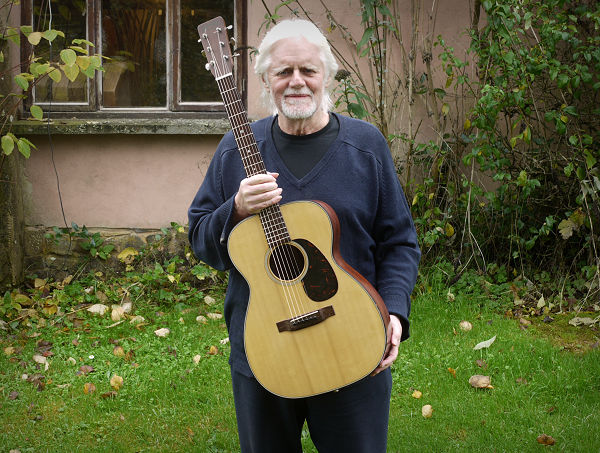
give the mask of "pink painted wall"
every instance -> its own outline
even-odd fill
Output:
[[[59,177],[61,194],[68,225],[72,222],[90,227],[127,228],[160,228],[168,225],[173,221],[183,224],[187,224],[187,209],[202,179],[206,168],[219,141],[219,136],[135,135],[64,135],[53,136],[54,158]],[[64,226],[61,212],[56,181],[47,136],[33,136],[38,149],[32,153],[26,167],[26,175],[30,182],[26,221],[27,225]]]

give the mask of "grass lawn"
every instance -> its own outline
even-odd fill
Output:
[[[191,303],[180,297],[178,304],[158,305],[136,300],[132,314],[144,316],[145,321],[137,327],[126,319],[116,325],[108,313],[102,317],[80,310],[68,316],[50,318],[47,325],[0,332],[0,436],[0,451],[41,452],[84,451],[105,452],[177,451],[238,452],[235,417],[229,377],[227,333],[222,319],[212,319],[209,314],[222,313],[222,301],[210,306],[194,297]],[[401,354],[393,369],[394,380],[389,439],[389,452],[442,451],[526,452],[548,449],[570,452],[600,451],[600,351],[586,346],[598,340],[598,329],[568,326],[565,320],[576,315],[554,315],[556,327],[569,332],[569,344],[557,340],[559,332],[546,333],[551,325],[536,320],[524,330],[518,320],[504,315],[497,298],[482,289],[479,280],[472,283],[465,276],[449,298],[448,290],[433,273],[420,278],[413,303],[411,338],[401,346]],[[469,383],[470,376],[478,374],[490,376],[492,389],[474,389]],[[555,440],[554,446],[542,446],[536,439],[544,433]],[[474,350],[474,345],[497,336],[490,347]],[[469,320],[473,327],[469,332],[459,329],[460,320]],[[432,405],[433,417],[423,418],[422,407]],[[304,443],[306,453],[315,451],[306,432]],[[168,328],[171,333],[161,338],[154,333],[159,328]],[[206,323],[198,323],[196,316],[205,315]]]

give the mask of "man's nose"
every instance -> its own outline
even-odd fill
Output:
[[[303,86],[305,85],[305,82],[299,69],[295,69],[292,74],[292,77],[290,81],[290,85],[294,87]]]

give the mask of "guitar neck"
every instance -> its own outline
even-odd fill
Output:
[[[239,150],[245,171],[248,177],[260,174],[266,174],[267,172],[259,150],[244,107],[232,75],[230,74],[217,79],[217,83],[232,127],[232,131]],[[262,210],[259,214],[268,244],[272,248],[290,241],[290,237],[278,204]]]

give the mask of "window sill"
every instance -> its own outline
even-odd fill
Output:
[[[20,120],[12,123],[12,132],[18,136],[25,135],[40,135],[44,134],[65,135],[80,135],[87,134],[91,135],[106,134],[148,134],[171,135],[222,135],[231,129],[227,118],[215,119],[175,118],[130,118],[126,119],[106,118],[104,119],[52,119],[49,124],[45,120],[41,121],[33,120]]]

